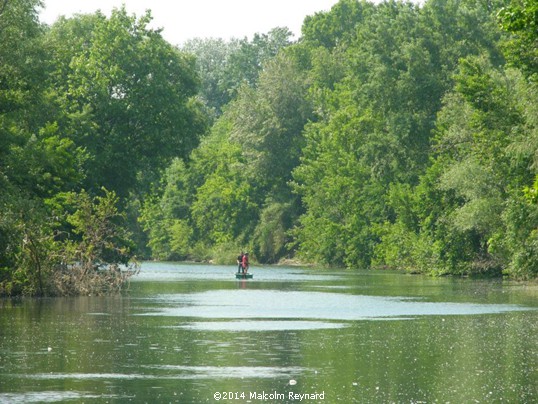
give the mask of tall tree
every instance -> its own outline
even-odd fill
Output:
[[[81,167],[85,153],[70,140],[63,136],[55,121],[55,109],[46,83],[47,57],[42,43],[43,29],[38,20],[39,1],[21,0],[7,0],[0,2],[0,221],[0,293],[16,294],[20,293],[43,294],[45,286],[44,273],[50,260],[53,226],[56,221],[51,214],[48,204],[55,194],[74,188],[84,176]]]
[[[507,57],[513,64],[522,70],[535,81],[537,81],[538,69],[538,4],[533,0],[522,1],[513,1],[507,6],[501,9],[498,14],[501,25],[503,29],[511,33],[512,37],[506,42],[505,46]]]
[[[257,82],[259,74],[264,67],[265,63],[271,59],[282,49],[290,45],[292,34],[288,28],[279,27],[271,29],[267,34],[256,33],[252,40],[244,39],[240,41],[239,46],[230,56],[225,73],[225,79],[222,84],[234,99],[243,84],[253,87]]]
[[[196,56],[196,65],[201,78],[201,84],[200,94],[204,103],[216,118],[223,112],[223,107],[236,97],[241,86],[245,84],[249,86],[254,87],[265,64],[270,60],[282,49],[291,45],[292,32],[285,28],[272,28],[268,33],[256,33],[251,40],[247,38],[226,40],[220,39],[194,39],[186,43],[182,49]]]
[[[66,125],[75,143],[85,148],[90,157],[86,169],[88,173],[88,186],[92,189],[97,189],[103,185],[124,197],[140,183],[139,179],[151,173],[156,173],[175,157],[186,158],[198,142],[199,136],[205,129],[205,121],[193,97],[196,93],[198,83],[192,58],[180,52],[162,38],[159,31],[146,28],[152,17],[149,12],[141,18],[128,15],[126,9],[114,9],[110,18],[100,14],[63,19],[54,24],[48,35],[51,52],[57,54],[57,63],[51,76],[51,85],[60,89],[61,107],[68,112]]]
[[[258,81],[256,88],[246,86],[242,87],[237,100],[227,111],[233,122],[233,128],[229,139],[240,144],[253,180],[259,189],[265,192],[276,192],[284,187],[291,178],[291,171],[299,162],[299,158],[304,141],[302,135],[303,127],[311,117],[311,106],[308,100],[308,84],[301,72],[300,67],[290,54],[283,52],[268,62]]]
[[[228,75],[229,65],[234,54],[238,52],[241,45],[242,41],[235,39],[228,41],[221,39],[202,39],[196,38],[186,42],[181,49],[192,54],[196,57],[196,68],[199,73],[201,82],[200,91],[200,97],[216,119],[222,112],[223,107],[231,100],[232,94],[229,88],[224,83],[229,83],[233,79]],[[237,77],[236,80],[241,81],[241,77]]]
[[[396,213],[387,203],[391,184],[416,185],[429,162],[430,143],[443,94],[451,88],[455,56],[485,52],[498,60],[499,54],[495,46],[496,32],[491,15],[479,5],[475,6],[455,1],[444,2],[433,0],[421,8],[410,3],[389,1],[370,8],[342,2],[341,7],[353,7],[358,23],[353,25],[342,15],[339,7],[333,8],[324,18],[321,14],[308,23],[324,22],[312,32],[307,24],[305,31],[314,43],[328,44],[336,58],[344,58],[344,64],[334,64],[336,81],[315,80],[316,110],[322,119],[306,128],[306,146],[302,163],[293,173],[307,210],[295,232],[300,253],[307,258],[330,264],[350,266],[368,266],[375,254],[375,247],[380,241],[376,230],[382,222],[394,220]],[[331,31],[325,23],[347,21]],[[314,67],[314,72],[328,70]],[[341,32],[347,26],[348,33]]]

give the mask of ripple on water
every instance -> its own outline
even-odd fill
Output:
[[[227,331],[231,332],[254,331],[278,331],[301,330],[330,329],[344,328],[349,324],[332,322],[308,321],[295,321],[291,320],[283,321],[276,320],[270,321],[265,320],[255,321],[257,320],[250,321],[242,320],[240,321],[228,321],[198,322],[194,322],[176,326],[167,326],[162,328],[170,328],[185,329],[201,331]]]
[[[28,374],[18,376],[26,379],[37,380],[164,380],[201,379],[234,378],[272,378],[299,374],[311,371],[310,369],[302,367],[256,366],[192,366],[170,365],[139,365],[136,369],[142,369],[153,370],[154,373],[65,373],[60,372]],[[55,397],[56,392],[45,392],[43,393],[28,393],[28,395],[33,395],[46,394]],[[77,396],[85,393],[71,392],[59,392],[56,394],[76,394]],[[27,397],[27,395],[13,393],[14,396]],[[59,397],[65,399],[72,397]],[[6,402],[10,402],[6,396]],[[0,393],[0,400],[3,396]],[[43,398],[41,401],[47,402]]]
[[[146,368],[171,372],[177,372],[183,376],[183,378],[208,379],[233,378],[266,378],[270,379],[274,378],[300,374],[307,372],[312,372],[312,370],[304,367],[300,367],[256,366],[196,366],[162,365],[148,365],[143,367]]]
[[[0,402],[16,404],[20,403],[24,404],[29,403],[47,403],[62,402],[68,400],[72,400],[81,401],[91,399],[114,399],[119,396],[113,395],[97,395],[83,392],[69,391],[44,391],[40,392],[7,393],[0,393]]]
[[[163,306],[138,315],[182,317],[215,318],[230,319],[234,318],[279,319],[351,320],[399,318],[398,319],[421,316],[444,315],[467,315],[490,314],[519,311],[536,310],[535,308],[525,307],[512,304],[489,304],[438,302],[429,302],[417,298],[356,295],[337,293],[302,291],[257,290],[215,290],[197,293],[158,295],[152,299]],[[199,327],[211,327],[211,325],[202,325]]]

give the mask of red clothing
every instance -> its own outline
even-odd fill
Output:
[[[242,266],[244,270],[247,270],[249,265],[248,260],[248,256],[246,255],[244,255],[242,259]]]

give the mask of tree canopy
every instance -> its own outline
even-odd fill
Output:
[[[65,288],[56,282],[65,258],[67,244],[86,237],[89,227],[79,231],[68,219],[79,210],[90,209],[84,204],[73,208],[64,195],[89,192],[88,200],[96,203],[105,197],[125,207],[129,195],[146,193],[165,167],[175,158],[187,158],[206,129],[207,120],[196,97],[199,80],[193,58],[164,41],[159,32],[146,28],[152,15],[130,16],[124,8],[114,10],[109,18],[99,13],[59,19],[51,28],[41,25],[36,17],[40,1],[5,0],[0,11],[0,179],[2,190],[0,197],[0,293],[65,293]],[[117,226],[122,213],[102,222],[107,226]],[[120,256],[108,256],[113,264]],[[86,220],[99,220],[90,214]],[[97,253],[94,260],[104,259]],[[85,245],[86,250],[96,245]]]
[[[125,264],[133,255],[154,259],[193,259],[232,263],[239,249],[252,251],[252,258],[266,264],[288,259],[333,267],[366,268],[398,268],[420,273],[501,276],[535,278],[538,273],[538,130],[536,4],[531,1],[428,0],[422,4],[391,0],[376,4],[357,0],[341,0],[330,10],[305,17],[300,40],[293,42],[288,28],[276,28],[248,39],[193,39],[179,49],[164,41],[159,30],[150,29],[151,13],[136,17],[120,7],[108,17],[100,13],[62,18],[49,27],[37,22],[38,0],[6,0],[0,7],[0,294],[84,293],[82,274],[98,274],[104,266]],[[64,265],[66,260],[80,264],[76,273]],[[102,223],[99,233],[89,224]]]

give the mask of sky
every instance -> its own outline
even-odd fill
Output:
[[[152,28],[163,28],[162,36],[169,42],[175,45],[180,45],[190,38],[251,38],[256,33],[266,33],[271,29],[277,27],[288,27],[295,35],[296,40],[300,35],[300,31],[304,18],[317,12],[329,10],[339,0],[154,0],[150,1],[140,0],[44,0],[45,6],[40,15],[41,22],[52,24],[59,16],[63,15],[67,17],[77,13],[92,13],[100,9],[107,16],[114,7],[119,8],[124,3],[129,14],[143,15],[146,9],[151,9],[153,18]]]

